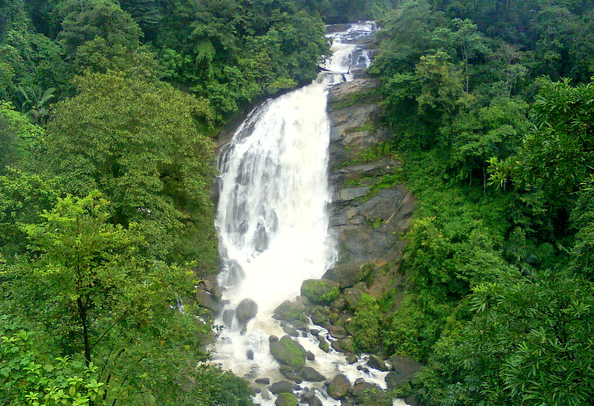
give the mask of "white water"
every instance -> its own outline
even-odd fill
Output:
[[[352,79],[352,69],[369,65],[369,55],[351,43],[354,35],[367,35],[375,29],[374,24],[357,24],[346,32],[333,34],[333,56],[324,66],[328,71],[310,85],[267,102],[251,113],[222,152],[219,159],[222,180],[216,224],[219,235],[222,269],[219,279],[220,285],[225,287],[224,299],[228,301],[225,309],[235,309],[243,299],[253,299],[258,305],[258,315],[244,326],[239,326],[236,318],[223,329],[215,346],[214,361],[237,374],[251,379],[269,377],[272,383],[283,378],[278,371],[278,363],[270,356],[268,336],[285,336],[278,322],[271,318],[274,309],[284,301],[295,299],[304,280],[321,277],[337,258],[335,243],[328,233],[328,206],[332,199],[327,179],[329,124],[326,112],[328,88],[333,84]],[[356,368],[364,362],[348,365],[343,355],[332,350],[328,354],[318,348],[318,340],[312,336],[296,338],[305,348],[315,354],[316,360],[307,363],[329,379],[339,373],[345,374],[352,383],[360,376],[385,388],[384,373],[373,370],[364,374]],[[339,401],[326,397],[322,383],[303,382],[301,386],[316,389],[325,406],[340,405]],[[255,399],[262,405],[273,405],[275,396],[266,394],[265,385],[260,385],[264,392]],[[316,326],[322,335],[331,340],[325,330]],[[253,352],[253,357],[248,357],[248,351]]]

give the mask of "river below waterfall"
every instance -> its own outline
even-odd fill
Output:
[[[216,224],[218,234],[222,267],[218,282],[224,289],[225,308],[217,323],[223,326],[214,348],[213,361],[241,376],[251,380],[258,393],[254,401],[263,406],[274,405],[276,396],[267,390],[268,383],[286,379],[279,371],[279,365],[270,352],[269,336],[281,337],[286,334],[279,322],[272,318],[273,310],[286,300],[291,300],[299,295],[303,280],[320,277],[338,259],[335,239],[329,233],[329,218],[328,209],[332,196],[327,177],[329,134],[330,127],[326,110],[328,88],[335,84],[352,79],[355,71],[367,67],[370,62],[369,53],[359,44],[375,30],[374,22],[349,25],[346,30],[329,34],[333,41],[333,55],[326,63],[324,72],[312,84],[266,102],[251,112],[219,155],[221,182]],[[303,333],[293,339],[301,344],[311,355],[306,363],[328,379],[340,373],[346,375],[352,384],[358,377],[385,387],[384,372],[360,367],[362,361],[349,364],[344,355],[331,349],[327,352],[320,350],[318,337],[323,336],[331,340],[323,328],[311,325],[317,335]],[[313,391],[323,406],[337,406],[342,403],[327,395],[323,382],[310,382],[305,380],[294,393],[299,394]]]

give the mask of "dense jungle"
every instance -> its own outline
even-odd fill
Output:
[[[221,130],[241,118],[257,103],[312,81],[330,50],[324,25],[374,19],[380,27],[374,61],[367,74],[381,84],[372,92],[381,112],[374,125],[389,129],[390,139],[361,153],[361,161],[390,156],[405,163],[384,176],[378,188],[404,183],[416,198],[414,220],[404,239],[407,243],[400,269],[406,288],[365,302],[355,317],[365,337],[357,342],[355,351],[412,357],[424,366],[413,380],[391,390],[392,397],[413,396],[422,405],[590,405],[594,403],[594,59],[594,2],[585,0],[0,0],[0,405],[253,405],[252,390],[245,380],[209,363],[205,344],[212,340],[213,323],[193,297],[199,275],[216,274],[218,265],[214,218],[215,140]]]

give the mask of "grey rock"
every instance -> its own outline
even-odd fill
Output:
[[[326,377],[321,374],[313,368],[311,367],[304,367],[301,371],[301,376],[305,381],[316,382],[321,382],[326,381]]]
[[[222,315],[223,324],[229,328],[232,326],[234,315],[235,317],[235,310],[231,309],[228,309],[224,311]]]
[[[313,352],[309,351],[307,351],[306,354],[306,359],[310,361],[315,361],[315,354]]]
[[[371,354],[368,359],[367,364],[369,367],[382,371],[388,371],[388,367],[387,366],[383,360],[377,356],[373,354]]]
[[[236,313],[236,317],[238,321],[242,324],[246,323],[250,320],[255,317],[258,311],[258,305],[254,300],[250,299],[245,299],[237,305]]]
[[[345,397],[349,391],[351,387],[350,383],[347,377],[343,374],[339,374],[334,377],[328,384],[327,389],[328,393],[332,398],[337,399],[341,399]]]
[[[254,381],[259,384],[269,385],[270,383],[270,379],[268,378],[259,378]]]
[[[277,395],[281,393],[292,393],[294,389],[295,390],[297,386],[293,383],[288,381],[282,380],[283,381],[278,381],[274,383],[268,387],[269,391],[274,394]]]

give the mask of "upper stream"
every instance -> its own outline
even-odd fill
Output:
[[[327,177],[329,134],[330,126],[326,111],[328,90],[332,85],[353,79],[353,71],[364,69],[370,62],[369,54],[358,43],[361,38],[371,35],[375,28],[375,23],[350,24],[347,30],[329,34],[333,41],[333,55],[326,63],[318,79],[309,85],[264,103],[252,111],[219,155],[221,181],[216,223],[222,267],[218,282],[224,289],[225,310],[216,324],[225,325],[215,345],[214,361],[248,379],[269,378],[272,383],[285,378],[279,373],[279,365],[270,354],[269,335],[280,337],[286,334],[278,322],[270,316],[278,305],[299,295],[302,282],[307,279],[320,278],[337,259],[337,247],[329,231],[329,206],[332,196]],[[319,349],[317,337],[303,333],[296,341],[315,355],[315,361],[306,362],[329,379],[339,373],[345,374],[352,382],[360,376],[385,388],[384,373],[373,370],[363,372],[357,369],[358,363],[349,365],[342,354],[332,349],[327,353]],[[326,395],[323,384],[305,381],[300,385],[303,390],[314,389],[324,406],[341,405],[339,401]],[[234,315],[235,308],[246,299],[251,299],[247,312],[257,309],[257,315],[245,324]],[[268,392],[264,384],[253,384],[261,391],[254,400],[261,405],[274,405],[276,396]],[[315,326],[321,336],[328,333],[322,328]]]

